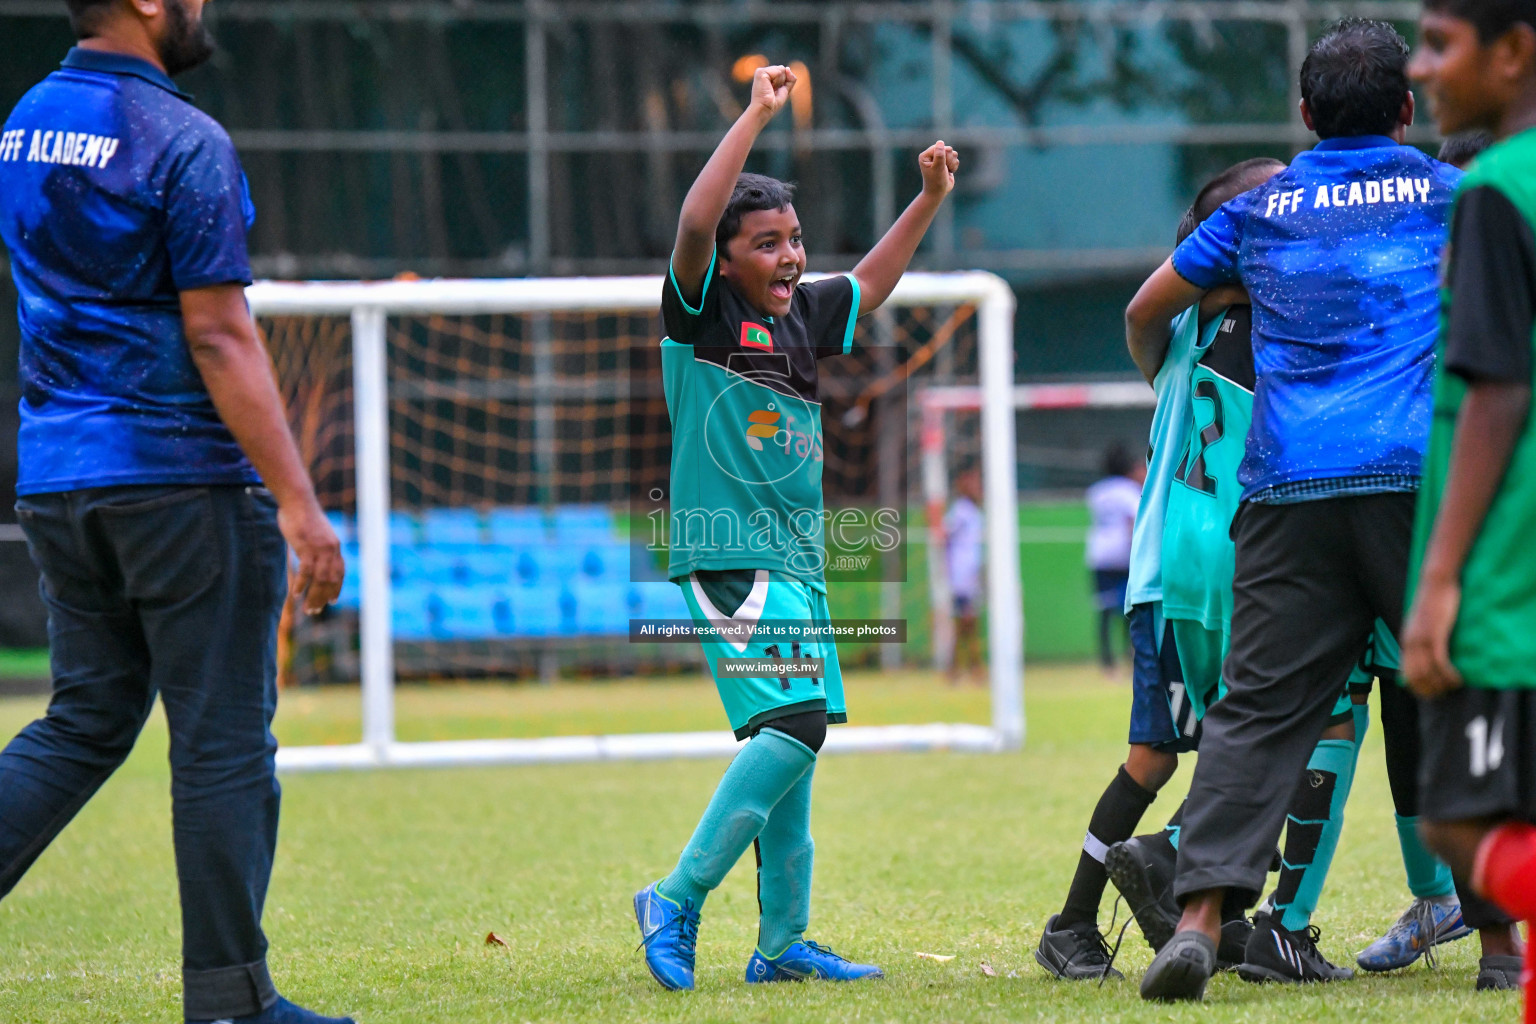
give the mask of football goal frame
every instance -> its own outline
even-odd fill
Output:
[[[288,747],[278,751],[279,770],[292,771],[728,756],[740,746],[729,731],[405,742],[396,737],[389,528],[391,501],[388,340],[390,316],[424,315],[471,316],[518,313],[652,310],[660,303],[662,277],[639,277],[359,282],[258,282],[246,290],[253,316],[347,316],[351,329],[358,542],[361,599],[359,623],[362,729],[361,743]],[[941,723],[840,727],[829,732],[824,752],[949,750],[995,752],[1019,749],[1024,742],[1022,586],[1019,569],[1013,383],[1015,298],[1004,280],[985,272],[908,273],[888,301],[897,306],[975,306],[977,320],[978,374],[977,398],[982,419],[982,458],[988,557],[991,724]]]
[[[999,402],[984,386],[935,385],[919,389],[916,400],[920,411],[921,473],[925,509],[933,667],[940,671],[948,668],[954,655],[955,629],[946,553],[947,547],[944,521],[949,498],[950,456],[947,421],[950,414],[961,412],[980,413],[983,418],[983,449],[987,431],[991,429],[987,411]],[[1139,380],[1072,383],[1024,384],[1011,386],[1008,400],[1009,437],[1014,437],[1013,414],[1034,411],[1095,409],[1155,408],[1155,392]],[[984,465],[984,493],[989,531],[991,527],[991,492],[986,490],[985,476],[991,465]],[[1018,537],[1015,533],[1013,569],[1018,572]],[[988,584],[990,588],[993,560],[988,551]],[[1017,506],[1010,510],[1016,524]]]

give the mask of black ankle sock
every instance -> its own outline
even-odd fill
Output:
[[[1058,928],[1084,922],[1096,924],[1099,903],[1108,880],[1102,859],[1107,848],[1132,836],[1144,813],[1156,795],[1136,783],[1122,766],[1097,803],[1091,818],[1083,850],[1064,905],[1058,919]]]

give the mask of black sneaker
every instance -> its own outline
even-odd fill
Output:
[[[1153,960],[1140,985],[1141,998],[1151,1001],[1198,1001],[1202,999],[1207,982],[1215,972],[1216,946],[1206,935],[1196,931],[1181,931],[1175,933]]]
[[[1217,951],[1217,971],[1233,971],[1245,960],[1247,943],[1254,930],[1252,922],[1245,918],[1240,917],[1224,922],[1221,927],[1221,936]]]
[[[1056,925],[1059,915],[1051,915],[1035,953],[1036,961],[1058,980],[1079,980],[1122,979],[1123,975],[1111,966],[1109,949],[1103,936],[1093,923],[1079,923],[1058,929]]]
[[[1177,854],[1167,842],[1151,842],[1152,837],[1134,837],[1109,847],[1104,858],[1104,866],[1111,882],[1125,899],[1153,952],[1160,951],[1176,932],[1181,913],[1172,891]]]
[[[1284,928],[1269,913],[1260,913],[1253,919],[1253,929],[1246,946],[1244,961],[1237,969],[1242,980],[1253,982],[1275,981],[1289,983],[1304,983],[1345,980],[1354,977],[1351,969],[1338,967],[1330,963],[1316,947],[1321,931],[1315,926],[1310,926],[1303,932],[1293,932]]]
[[[1514,990],[1519,988],[1522,968],[1522,957],[1495,955],[1480,957],[1476,984],[1476,991],[1493,991]]]

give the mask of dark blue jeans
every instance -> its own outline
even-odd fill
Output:
[[[276,525],[276,504],[264,487],[129,486],[27,496],[16,504],[49,613],[53,692],[47,715],[26,727],[0,754],[0,897],[9,892],[36,858],[128,755],[159,693],[169,722],[175,850],[182,910],[185,1016],[193,1021],[258,1013],[277,998],[265,962],[267,943],[260,924],[275,848],[280,792],[275,776],[276,742],[269,729],[275,708],[275,632],[285,591],[286,547]]]

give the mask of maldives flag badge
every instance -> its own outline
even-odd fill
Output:
[[[742,347],[768,351],[773,351],[773,341],[770,332],[763,326],[753,322],[746,321],[741,324],[740,344]]]

